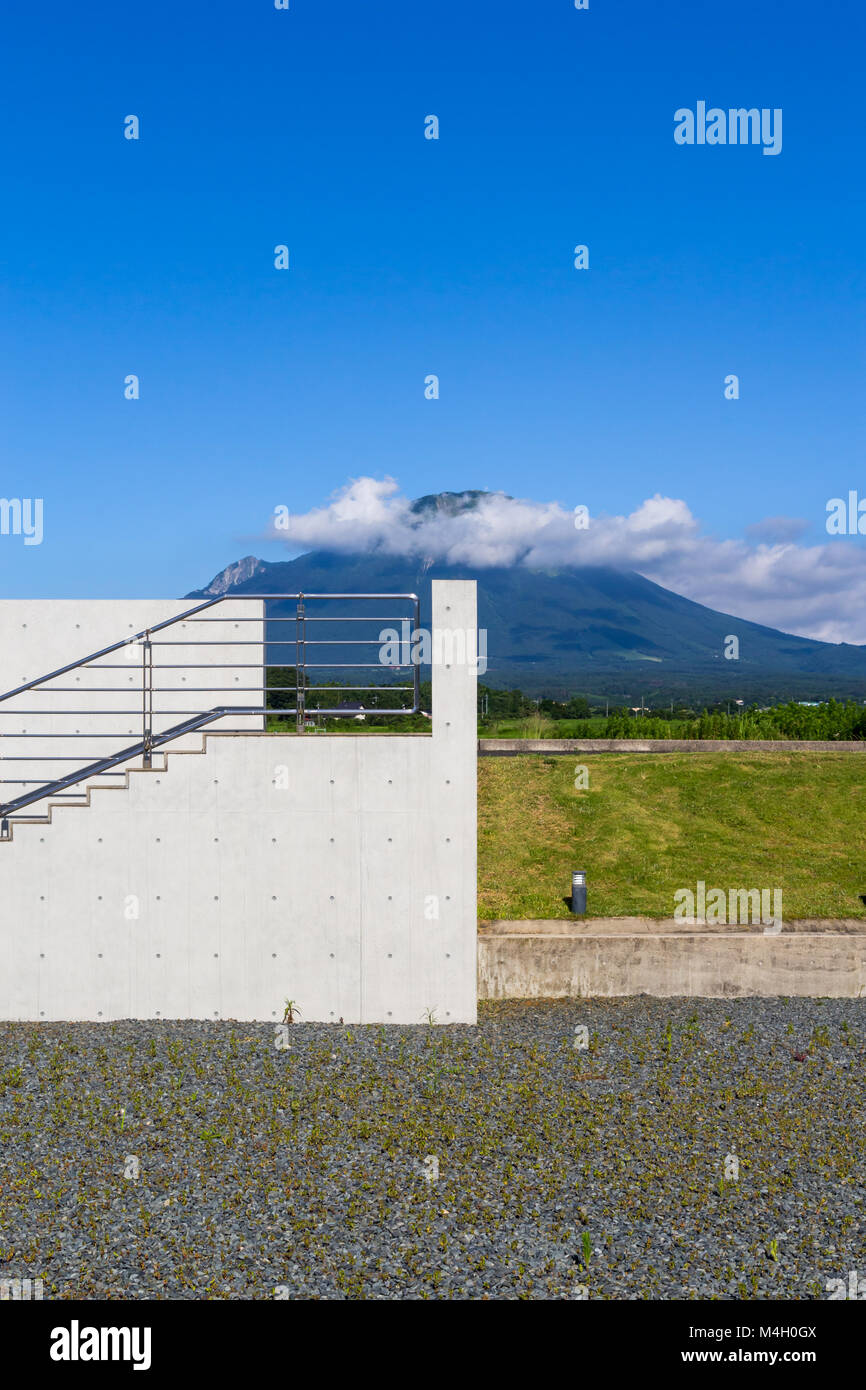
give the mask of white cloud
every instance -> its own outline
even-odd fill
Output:
[[[475,508],[452,515],[442,512],[417,517],[394,479],[363,477],[351,481],[324,506],[291,517],[288,530],[269,531],[269,538],[283,540],[295,550],[323,549],[345,553],[378,553],[478,567],[526,565],[532,569],[566,565],[607,565],[634,570],[665,587],[712,608],[789,632],[833,642],[866,643],[866,549],[851,538],[837,538],[811,547],[795,544],[804,524],[789,518],[772,517],[748,529],[749,540],[720,540],[706,533],[684,500],[653,495],[627,516],[592,516],[587,530],[575,529],[573,512],[557,502],[544,503],[489,493]]]
[[[803,519],[780,516],[772,516],[750,525],[745,528],[746,537],[751,541],[772,544],[798,540],[809,528],[809,522]]]

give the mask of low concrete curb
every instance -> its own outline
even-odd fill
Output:
[[[746,740],[634,739],[478,739],[478,756],[507,756],[533,754],[603,753],[738,752],[820,752],[837,751],[866,753],[866,740],[846,741]]]
[[[478,993],[480,999],[575,997],[607,997],[644,994],[665,997],[809,996],[814,997],[862,997],[866,991],[866,919],[808,920],[785,923],[780,934],[765,934],[761,927],[715,927],[646,918],[611,918],[586,920],[500,921],[478,925]]]

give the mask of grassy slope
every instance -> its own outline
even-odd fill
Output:
[[[589,790],[574,790],[576,758],[535,756],[479,759],[479,919],[568,917],[571,869],[584,868],[588,875],[588,915],[673,915],[675,890],[704,880],[709,888],[782,888],[784,916],[865,917],[866,909],[858,894],[866,893],[866,789],[861,758],[846,754],[774,753],[715,754],[595,755],[588,758]]]

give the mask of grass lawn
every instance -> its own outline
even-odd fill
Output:
[[[782,888],[783,917],[866,917],[859,894],[866,894],[866,782],[863,758],[849,753],[770,752],[747,753],[603,754],[584,757],[589,789],[575,790],[574,781],[581,755],[489,757],[479,759],[479,919],[567,917],[572,868],[587,870],[588,916],[673,915],[675,889],[692,888],[702,878],[709,888]]]

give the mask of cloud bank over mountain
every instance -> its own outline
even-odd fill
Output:
[[[364,476],[350,481],[325,504],[271,526],[266,537],[284,542],[294,554],[310,549],[346,554],[376,554],[482,568],[523,566],[537,570],[600,565],[632,570],[697,602],[785,631],[829,642],[866,643],[866,548],[853,537],[830,538],[813,546],[796,543],[808,525],[796,518],[773,517],[749,527],[744,540],[721,540],[707,533],[684,500],[653,495],[628,515],[589,516],[587,524],[561,503],[518,499],[497,493],[461,493],[414,501],[402,494],[396,479]]]

